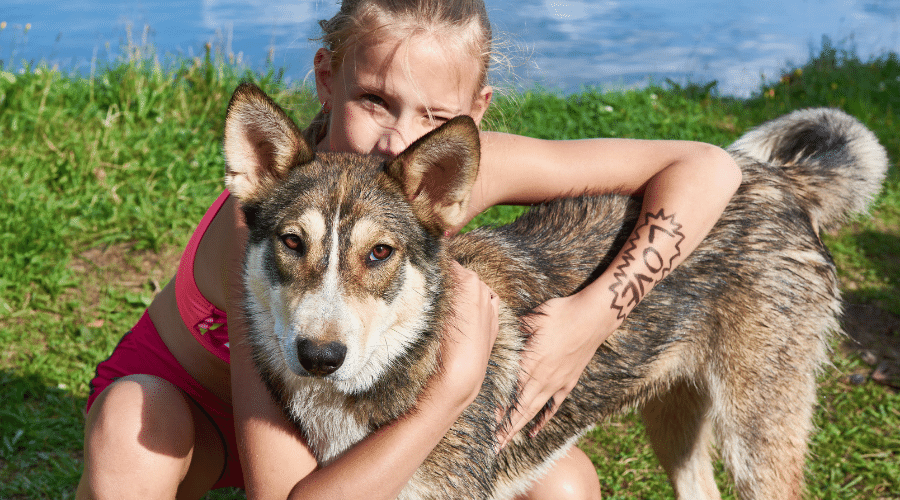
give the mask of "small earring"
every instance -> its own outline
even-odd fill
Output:
[[[331,105],[328,101],[324,101],[322,104],[321,109],[322,112],[328,114],[326,113],[330,113],[331,109]]]

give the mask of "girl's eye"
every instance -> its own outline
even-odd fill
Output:
[[[283,244],[289,249],[301,255],[305,254],[305,246],[301,237],[295,234],[288,233],[281,236],[280,238]]]
[[[361,99],[373,105],[384,107],[386,106],[386,102],[382,98],[377,95],[373,94],[362,94]]]
[[[374,246],[367,257],[367,263],[374,263],[381,262],[389,258],[393,253],[394,249],[387,245],[381,244]]]
[[[423,118],[426,126],[432,130],[437,128],[444,124],[451,119],[443,116],[433,115],[425,115]]]

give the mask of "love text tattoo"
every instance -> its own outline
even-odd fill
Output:
[[[679,246],[686,236],[680,231],[682,225],[676,222],[673,215],[666,217],[661,209],[657,214],[645,213],[644,220],[639,222],[622,253],[624,263],[616,267],[614,276],[618,281],[608,288],[615,295],[610,307],[617,311],[617,319],[624,319],[628,314],[642,299],[653,285],[665,277],[672,269],[674,260],[682,254]],[[641,251],[636,251],[641,240],[650,244]]]

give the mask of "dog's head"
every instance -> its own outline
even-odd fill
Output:
[[[331,380],[340,391],[351,393],[367,388],[397,359],[422,342],[422,336],[436,327],[431,322],[443,284],[444,266],[442,236],[444,231],[463,222],[479,161],[478,129],[469,117],[457,117],[423,137],[391,161],[356,154],[314,153],[293,121],[257,87],[245,83],[237,89],[229,105],[225,128],[226,186],[241,202],[250,231],[245,264],[248,314],[252,322],[251,339],[258,362],[267,363],[270,369],[288,376],[313,376]]]

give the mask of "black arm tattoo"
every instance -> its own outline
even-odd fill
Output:
[[[624,263],[616,267],[613,277],[618,280],[608,289],[615,294],[610,307],[617,311],[617,319],[623,319],[639,303],[653,285],[663,279],[672,269],[674,260],[681,255],[680,245],[686,236],[680,231],[682,225],[674,221],[674,214],[666,217],[662,209],[656,214],[646,213],[643,221],[637,226],[622,252]],[[634,256],[638,241],[645,238],[652,246],[646,247],[640,256]],[[662,244],[663,247],[674,246],[676,252],[667,259],[656,248]],[[632,266],[636,260],[641,272],[633,271]]]

